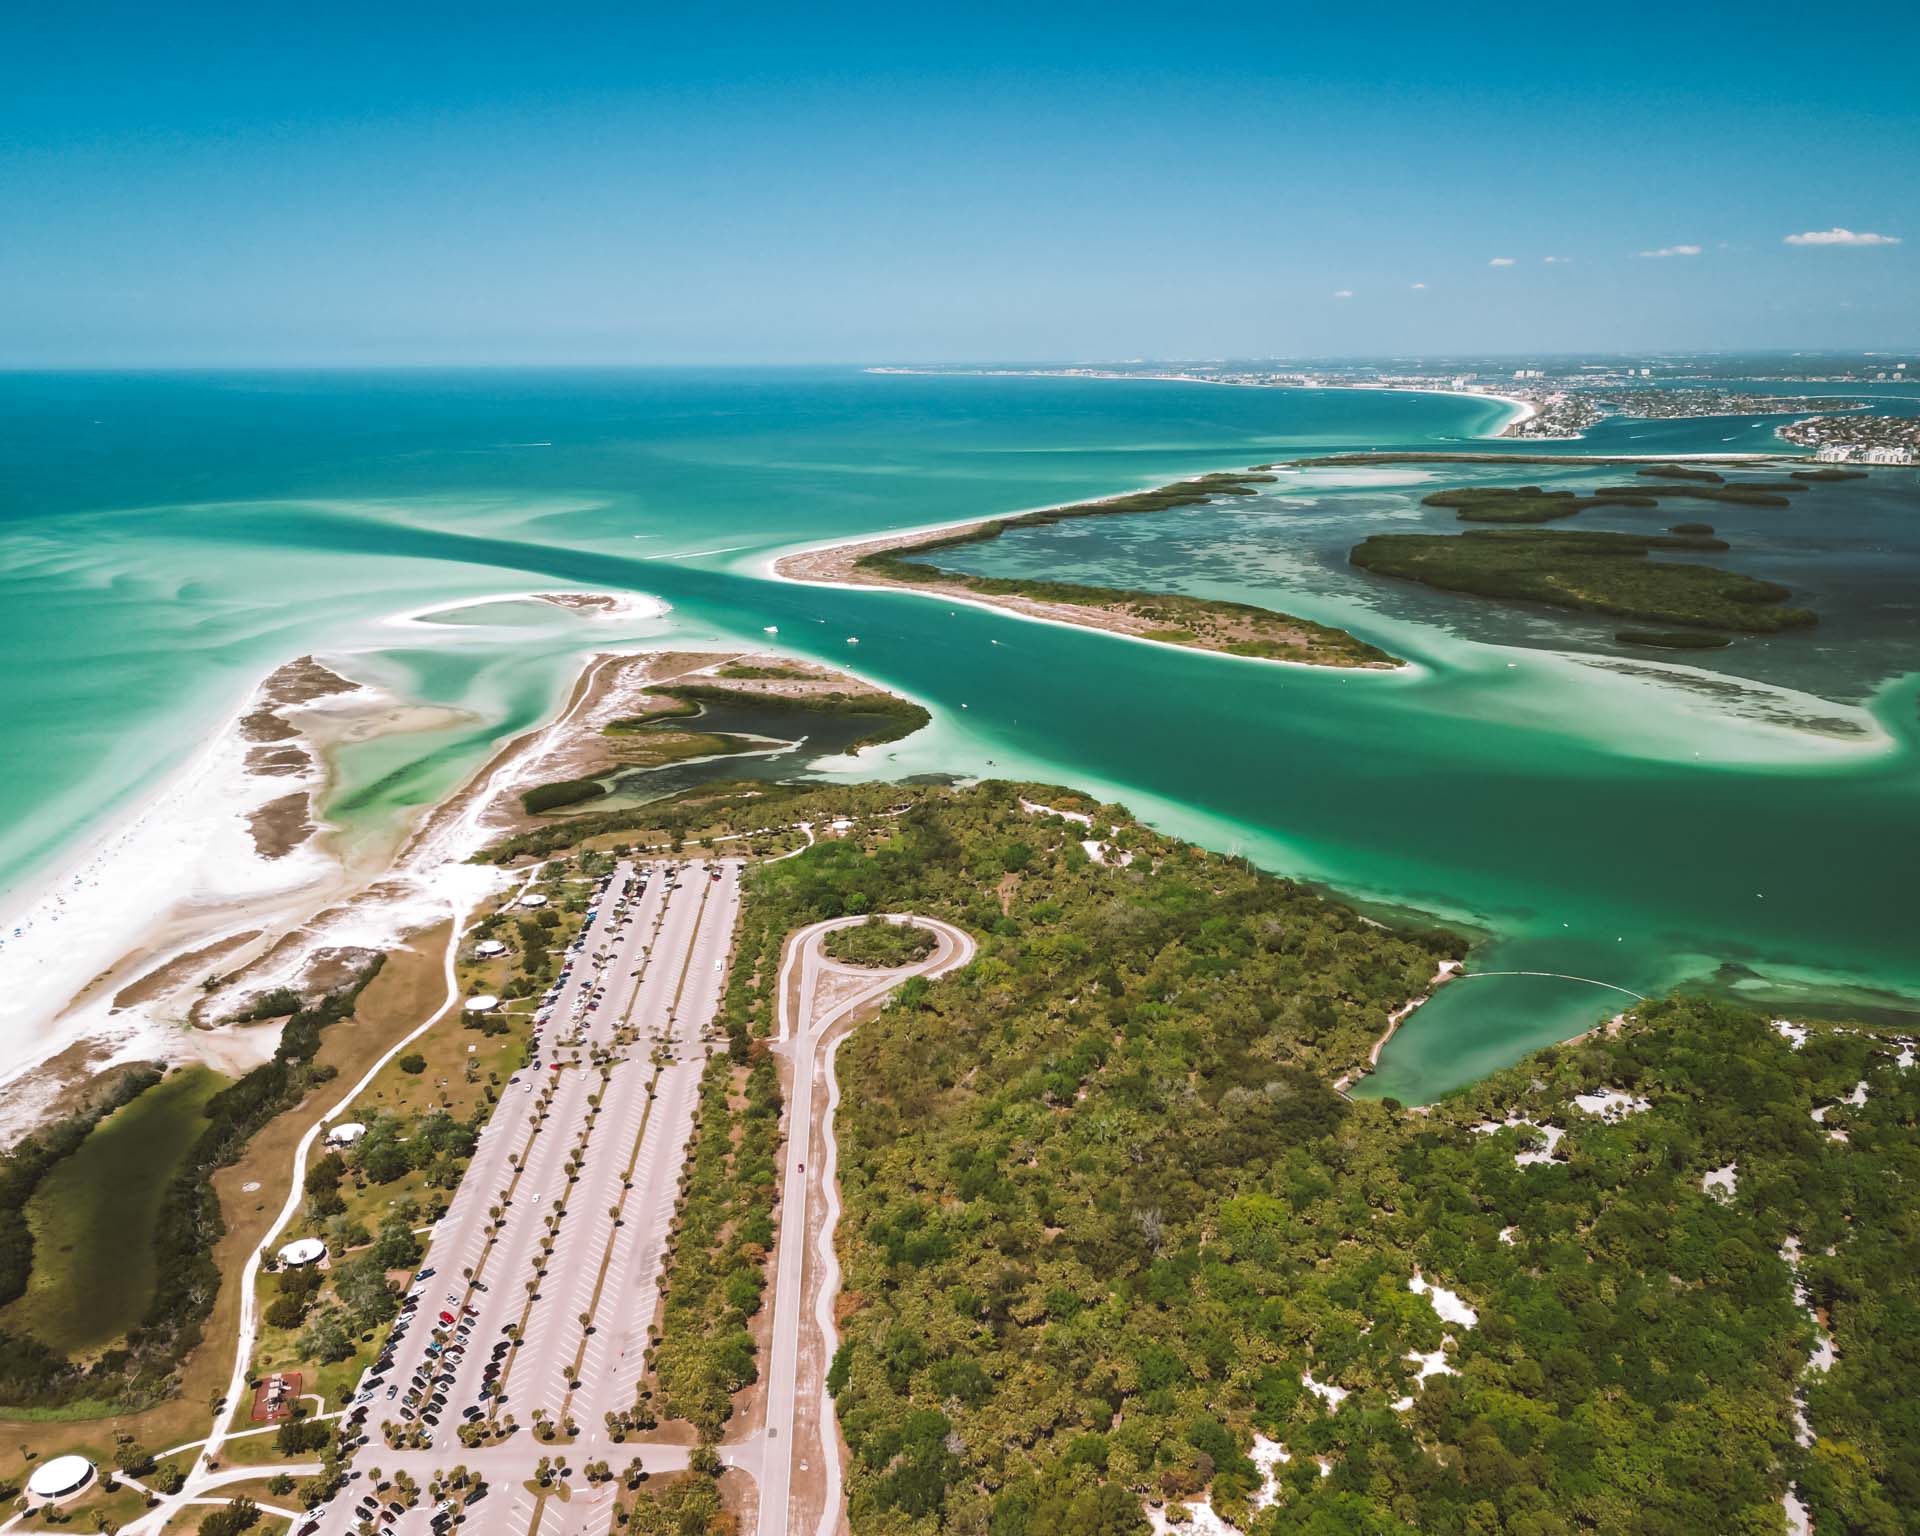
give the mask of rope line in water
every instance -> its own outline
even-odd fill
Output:
[[[1542,977],[1580,982],[1620,992],[1642,1001],[1647,1000],[1645,996],[1624,987],[1598,980],[1566,974],[1525,970],[1468,973],[1464,972],[1456,973],[1455,979],[1473,979],[1477,977],[1514,976]]]

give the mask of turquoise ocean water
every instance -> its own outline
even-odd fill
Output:
[[[183,763],[273,665],[309,650],[351,659],[355,674],[460,712],[431,730],[348,750],[330,811],[355,836],[380,839],[555,705],[585,647],[612,642],[768,641],[858,670],[927,702],[937,722],[860,772],[1016,773],[1087,785],[1174,829],[1373,902],[1420,908],[1487,931],[1480,970],[1564,973],[1643,993],[1714,973],[1754,990],[1841,986],[1920,994],[1905,851],[1920,845],[1920,776],[1915,767],[1920,475],[1895,471],[1862,488],[1821,488],[1788,516],[1712,507],[1741,567],[1780,576],[1829,618],[1818,632],[1744,644],[1663,678],[1612,642],[1610,624],[1507,611],[1359,576],[1343,553],[1364,532],[1448,525],[1417,498],[1435,483],[1405,471],[1290,475],[1253,503],[1023,534],[968,553],[981,569],[1037,569],[1246,598],[1347,626],[1419,666],[1400,677],[1364,677],[1186,654],[902,595],[813,589],[764,579],[767,553],[797,543],[1032,507],[1278,457],[1361,448],[1465,448],[1504,417],[1500,405],[1448,397],[1040,379],[905,377],[822,370],[0,377],[0,882],[16,897]],[[1610,1012],[1623,994],[1547,976],[1497,976],[1452,985],[1397,1038],[1370,1090],[1422,1099]],[[399,612],[545,587],[643,591],[673,605],[666,619],[610,625],[509,607],[396,626]],[[1570,451],[1647,453],[1772,449],[1771,423],[1610,423]],[[1472,477],[1597,483],[1589,470],[1473,470]]]

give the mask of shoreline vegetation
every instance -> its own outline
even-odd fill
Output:
[[[1608,614],[1664,627],[1620,629],[1614,637],[1621,644],[1664,649],[1716,649],[1731,643],[1724,631],[1767,634],[1813,626],[1819,617],[1809,609],[1783,606],[1792,593],[1784,586],[1709,565],[1648,559],[1663,552],[1725,552],[1733,547],[1705,522],[1678,522],[1662,534],[1545,530],[1513,526],[1460,534],[1379,534],[1364,539],[1349,552],[1350,563],[1371,573],[1486,598],[1536,602],[1559,608]],[[1637,469],[1635,484],[1603,486],[1594,490],[1480,485],[1436,490],[1422,497],[1422,505],[1454,511],[1458,521],[1504,525],[1538,524],[1566,519],[1595,508],[1656,509],[1664,500],[1703,501],[1743,507],[1785,508],[1814,486],[1845,478],[1804,470],[1787,479],[1731,481],[1716,469],[1658,459]]]
[[[923,706],[831,667],[775,655],[734,653],[722,656],[682,655],[670,680],[621,677],[619,662],[596,690],[604,707],[588,714],[561,753],[570,770],[565,777],[522,786],[517,797],[527,817],[541,817],[615,794],[621,776],[698,760],[765,751],[771,738],[703,724],[712,711],[726,709],[852,717],[870,722],[860,734],[838,748],[846,753],[904,738],[930,723],[932,716]],[[651,672],[651,658],[633,658],[640,672]]]
[[[1390,465],[1443,464],[1523,465],[1538,466],[1626,465],[1635,464],[1669,466],[1675,464],[1675,455],[1660,456],[1624,454],[1546,454],[1490,451],[1392,450],[1347,452],[1277,461],[1264,467],[1271,469],[1327,468]],[[1769,452],[1757,453],[1686,455],[1687,465],[1732,467],[1738,469],[1807,463],[1804,456]]]
[[[879,587],[975,601],[1021,615],[1219,652],[1304,664],[1377,670],[1407,665],[1346,632],[1250,605],[1024,578],[997,578],[952,570],[915,557],[994,540],[1011,529],[1044,527],[1074,518],[1174,510],[1230,496],[1251,496],[1285,469],[1393,464],[1592,465],[1634,470],[1637,484],[1601,487],[1589,493],[1535,486],[1453,488],[1429,493],[1423,504],[1454,509],[1461,521],[1525,525],[1557,520],[1597,507],[1653,508],[1667,498],[1759,507],[1785,507],[1810,486],[1858,476],[1802,469],[1785,479],[1729,482],[1719,469],[1748,470],[1800,462],[1780,455],[1713,455],[1678,463],[1673,456],[1524,454],[1495,452],[1367,452],[1283,460],[1204,475],[1142,491],[907,534],[838,542],[778,556],[772,574],[797,582]],[[1622,644],[1681,649],[1717,648],[1730,642],[1712,629],[1768,634],[1812,626],[1818,616],[1804,608],[1782,606],[1791,594],[1785,587],[1710,566],[1648,560],[1655,551],[1724,551],[1732,547],[1704,523],[1679,523],[1664,535],[1583,533],[1534,542],[1462,543],[1476,535],[1374,535],[1353,548],[1349,561],[1368,572],[1468,594],[1602,613],[1663,627],[1619,631]]]
[[[995,540],[1010,530],[1047,526],[1074,518],[1157,512],[1207,504],[1220,498],[1251,496],[1276,477],[1261,470],[1211,473],[1145,490],[973,522],[931,532],[846,541],[781,556],[773,564],[774,573],[794,581],[912,590],[923,595],[970,600],[1027,617],[1045,619],[1191,649],[1298,664],[1372,670],[1399,669],[1406,663],[1340,629],[1253,605],[1224,600],[1022,577],[992,577],[957,571],[911,557]]]
[[[1482,486],[1435,491],[1422,498],[1422,505],[1454,509],[1461,521],[1496,523],[1535,523],[1556,520],[1596,507],[1617,506],[1648,508],[1657,506],[1662,498],[1695,499],[1745,506],[1790,507],[1790,496],[1807,488],[1799,481],[1769,482],[1728,485],[1634,485],[1601,487],[1585,493],[1569,489],[1544,489],[1538,486],[1506,487]]]
[[[1351,563],[1371,573],[1479,596],[1523,601],[1662,624],[1767,634],[1813,626],[1818,617],[1809,609],[1783,606],[1792,593],[1779,584],[1701,564],[1649,560],[1654,552],[1727,548],[1723,542],[1705,536],[1501,528],[1458,534],[1393,534],[1369,536],[1350,551]]]

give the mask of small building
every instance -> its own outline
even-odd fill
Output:
[[[73,1497],[91,1484],[95,1475],[94,1464],[83,1455],[69,1454],[53,1458],[39,1465],[28,1478],[26,1490],[29,1501],[41,1504],[59,1503]]]
[[[328,1129],[325,1140],[329,1147],[343,1148],[353,1146],[367,1134],[367,1128],[365,1124],[357,1122],[345,1122]]]
[[[508,947],[504,942],[493,939],[484,939],[475,944],[474,954],[481,958],[493,958],[506,953]]]
[[[526,908],[540,908],[549,905],[549,899],[546,895],[536,892],[523,896],[520,900],[519,905]]]
[[[288,1243],[279,1250],[278,1259],[283,1266],[290,1268],[301,1268],[315,1265],[326,1257],[327,1249],[324,1242],[316,1238],[303,1238]]]
[[[466,1011],[472,1013],[489,1013],[499,1009],[501,999],[493,994],[479,994],[467,999],[464,1005]]]

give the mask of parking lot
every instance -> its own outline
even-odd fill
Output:
[[[470,1503],[469,1527],[521,1536],[532,1524],[536,1500],[524,1487],[542,1456],[565,1456],[574,1469],[603,1458],[619,1470],[636,1457],[652,1472],[685,1466],[686,1448],[611,1441],[604,1418],[634,1407],[697,1095],[739,907],[739,860],[621,865],[603,881],[555,988],[541,1001],[529,1066],[507,1083],[446,1216],[437,1224],[390,1340],[350,1408],[349,1421],[364,1438],[345,1489],[295,1530],[326,1536],[369,1528],[396,1536],[445,1531],[451,1517],[427,1492],[434,1476],[461,1465],[486,1480],[488,1492]],[[575,1479],[569,1501],[547,1500],[539,1531],[603,1532],[611,1526],[613,1493]],[[373,1490],[370,1468],[390,1479],[404,1471],[421,1490],[416,1502]],[[548,1423],[557,1429],[552,1444],[535,1431]]]

